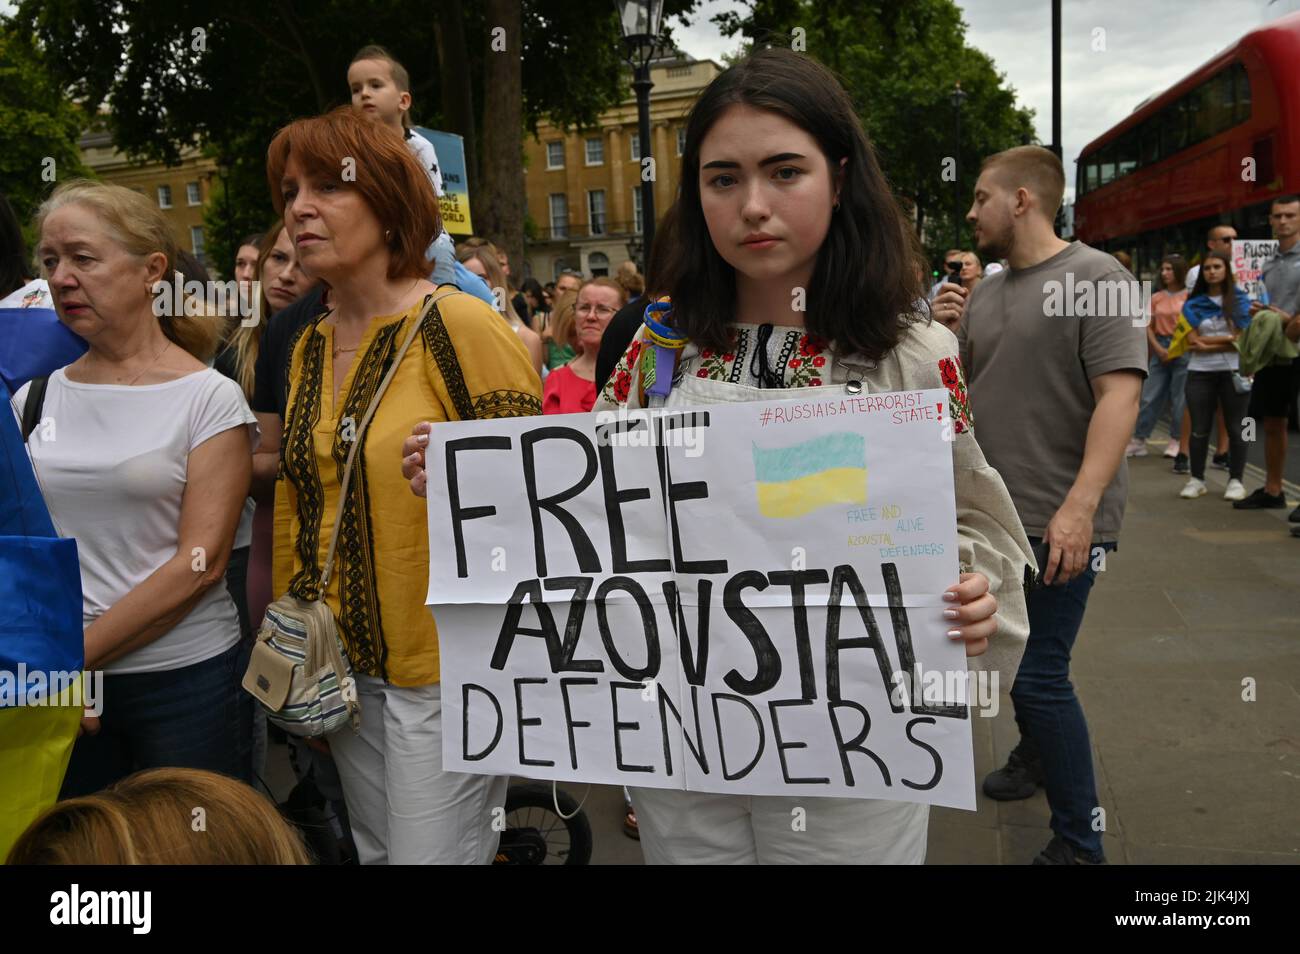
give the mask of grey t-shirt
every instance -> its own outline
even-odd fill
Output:
[[[1027,269],[1006,269],[976,284],[958,333],[962,362],[966,368],[976,437],[989,463],[1002,475],[1028,536],[1040,537],[1071,489],[1083,460],[1088,428],[1096,403],[1089,380],[1112,371],[1131,370],[1146,377],[1147,349],[1141,299],[1134,277],[1110,255],[1075,241],[1051,258]],[[1094,517],[1093,543],[1117,541],[1126,501],[1127,467],[1122,460],[1116,476],[1106,489]]]
[[[1261,277],[1267,290],[1270,304],[1290,315],[1294,315],[1300,302],[1300,241],[1284,252],[1281,251],[1266,263],[1262,270]]]

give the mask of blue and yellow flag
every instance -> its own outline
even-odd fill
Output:
[[[832,433],[783,448],[763,448],[753,445],[753,453],[759,510],[765,516],[773,518],[795,518],[832,504],[862,504],[866,502],[867,476],[864,436],[852,433]]]
[[[9,392],[0,382],[0,864],[25,827],[56,801],[85,707],[80,676],[84,657],[81,580],[75,540],[58,538],[37,485],[18,425],[8,407]]]

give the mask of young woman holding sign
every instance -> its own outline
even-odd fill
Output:
[[[718,76],[698,100],[688,124],[670,283],[671,314],[657,316],[659,333],[687,339],[671,360],[659,350],[654,384],[643,385],[643,351],[655,345],[643,326],[606,383],[594,409],[764,400],[801,387],[800,395],[823,396],[945,387],[950,392],[961,576],[948,591],[950,634],[1009,686],[1029,631],[1022,582],[1034,558],[1005,486],[975,443],[956,341],[949,331],[912,310],[923,294],[914,266],[915,238],[892,196],[848,96],[829,72],[801,54],[775,49],[757,53]],[[928,805],[861,799],[734,795],[633,788],[646,860],[659,863],[921,863],[925,857]],[[422,453],[425,424],[403,446],[403,471],[417,494],[425,490]],[[794,808],[806,811],[806,830],[792,831]],[[935,308],[960,305],[940,295]]]

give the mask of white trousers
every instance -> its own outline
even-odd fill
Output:
[[[403,688],[386,684],[380,678],[357,674],[356,679],[362,714],[359,735],[346,728],[328,736],[341,781],[353,836],[361,864],[490,864],[495,856],[500,834],[493,826],[494,810],[504,806],[509,777],[476,775],[443,771],[442,762],[440,685]]]
[[[924,804],[847,798],[726,795],[665,789],[633,788],[630,793],[637,816],[644,859],[650,864],[924,864],[927,842],[928,806]]]

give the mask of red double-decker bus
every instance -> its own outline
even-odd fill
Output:
[[[1077,160],[1074,220],[1076,237],[1097,248],[1128,251],[1140,277],[1153,278],[1162,256],[1175,251],[1198,261],[1206,231],[1215,224],[1232,224],[1241,238],[1269,238],[1268,213],[1272,197],[1300,191],[1300,14],[1294,14],[1250,33],[1172,87],[1142,104],[1127,118],[1088,145]]]

